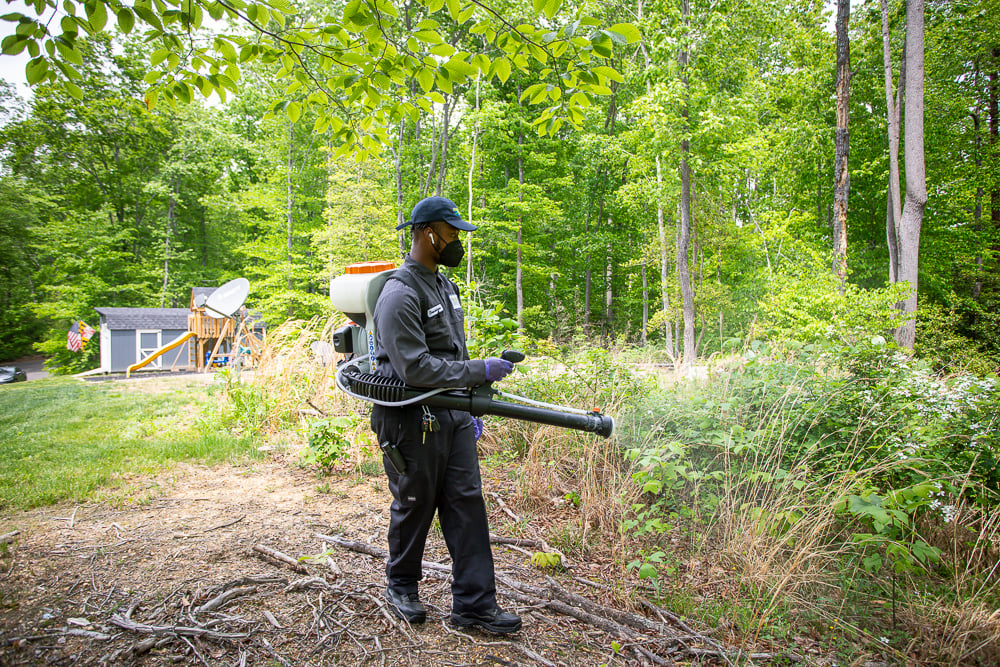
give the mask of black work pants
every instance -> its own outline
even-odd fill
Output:
[[[427,534],[437,510],[443,535],[453,563],[452,610],[459,612],[488,610],[496,605],[494,567],[489,539],[488,521],[482,491],[474,428],[469,413],[438,408],[430,409],[440,423],[440,431],[424,433],[421,428],[422,407],[390,408],[374,405],[370,425],[380,441],[397,444],[406,464],[406,475],[399,475],[385,456],[383,461],[393,499],[388,536],[389,558],[386,569],[388,585],[401,594],[416,593],[422,574],[421,566]]]

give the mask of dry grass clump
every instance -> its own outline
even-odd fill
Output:
[[[265,429],[271,431],[278,429],[285,422],[301,414],[303,410],[321,410],[328,413],[337,411],[340,392],[335,392],[334,379],[335,364],[330,360],[323,360],[314,353],[311,346],[315,341],[329,341],[333,330],[344,323],[339,318],[314,318],[310,320],[288,320],[268,334],[263,351],[253,374],[252,386],[260,393],[260,399],[266,407],[266,414],[262,421]]]
[[[630,467],[624,457],[621,443],[617,435],[607,438],[558,427],[511,419],[488,418],[488,428],[480,446],[487,455],[505,452],[515,467],[521,505],[537,514],[546,515],[550,521],[550,537],[565,549],[584,549],[595,545],[609,551],[619,543],[621,517],[639,492],[630,477]],[[559,377],[566,370],[560,366],[553,368],[533,368],[526,387],[518,386],[515,391],[528,397],[576,408],[588,408],[593,401],[593,384],[564,382]],[[601,412],[618,418],[631,408],[625,399],[612,391],[612,397],[604,401]]]
[[[996,608],[1000,595],[1000,508],[981,509],[962,501],[957,504],[953,518],[946,523],[936,522],[923,527],[923,532],[930,542],[941,548],[945,571],[949,574],[949,589],[934,595],[923,594],[909,597],[901,616],[907,632],[913,637],[912,644],[924,660],[936,664],[967,665],[1000,665],[1000,609]]]

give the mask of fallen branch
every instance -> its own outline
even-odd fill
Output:
[[[108,622],[123,629],[144,634],[188,636],[214,640],[239,639],[246,639],[251,635],[242,633],[219,633],[204,628],[180,626],[157,626],[140,623],[129,620],[118,614],[113,614]]]
[[[249,587],[240,587],[227,590],[201,606],[194,610],[197,613],[206,613],[214,610],[222,606],[233,599],[238,597],[255,593],[257,589],[254,585]]]
[[[326,535],[319,533],[314,533],[314,536],[323,541],[343,547],[353,551],[361,553],[378,558],[385,559],[388,557],[388,551],[375,546],[360,542],[349,540],[338,535]]]
[[[306,577],[292,582],[283,589],[282,593],[295,592],[312,589],[329,589],[333,587],[324,579],[320,577]]]
[[[307,574],[308,572],[307,568],[293,558],[281,552],[261,544],[257,544],[252,549],[259,557],[263,556],[286,566],[298,573]]]
[[[509,508],[505,502],[499,494],[495,492],[489,492],[489,495],[495,499],[502,511],[506,514],[517,524],[523,523],[522,522],[521,518]]]
[[[0,545],[6,544],[10,542],[17,536],[21,533],[18,529],[10,532],[0,535]]]
[[[101,641],[111,639],[111,635],[94,631],[82,629],[69,629],[61,633],[65,635],[82,637]]]
[[[207,529],[202,532],[209,532],[230,526],[240,522],[245,518],[245,516],[241,516],[236,519],[230,521]]]
[[[539,549],[543,547],[542,543],[536,540],[520,538],[514,538],[502,536],[491,533],[490,538],[491,543],[515,546],[526,548]]]

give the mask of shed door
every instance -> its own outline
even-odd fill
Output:
[[[111,342],[111,331],[109,325],[102,319],[100,326],[100,338],[99,336],[100,346],[101,370],[107,373],[112,371]]]
[[[158,330],[137,330],[137,362],[144,359],[161,346],[161,332]],[[147,366],[147,368],[161,368],[162,357],[158,357]]]

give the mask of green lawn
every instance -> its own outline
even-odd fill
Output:
[[[220,423],[205,385],[173,381],[157,386],[157,391],[137,391],[124,382],[83,382],[65,377],[33,381],[0,387],[0,510],[24,509],[49,504],[65,499],[78,501],[93,497],[96,490],[120,483],[124,477],[155,472],[173,461],[196,460],[208,463],[250,456],[254,450],[252,439],[232,437]]]

